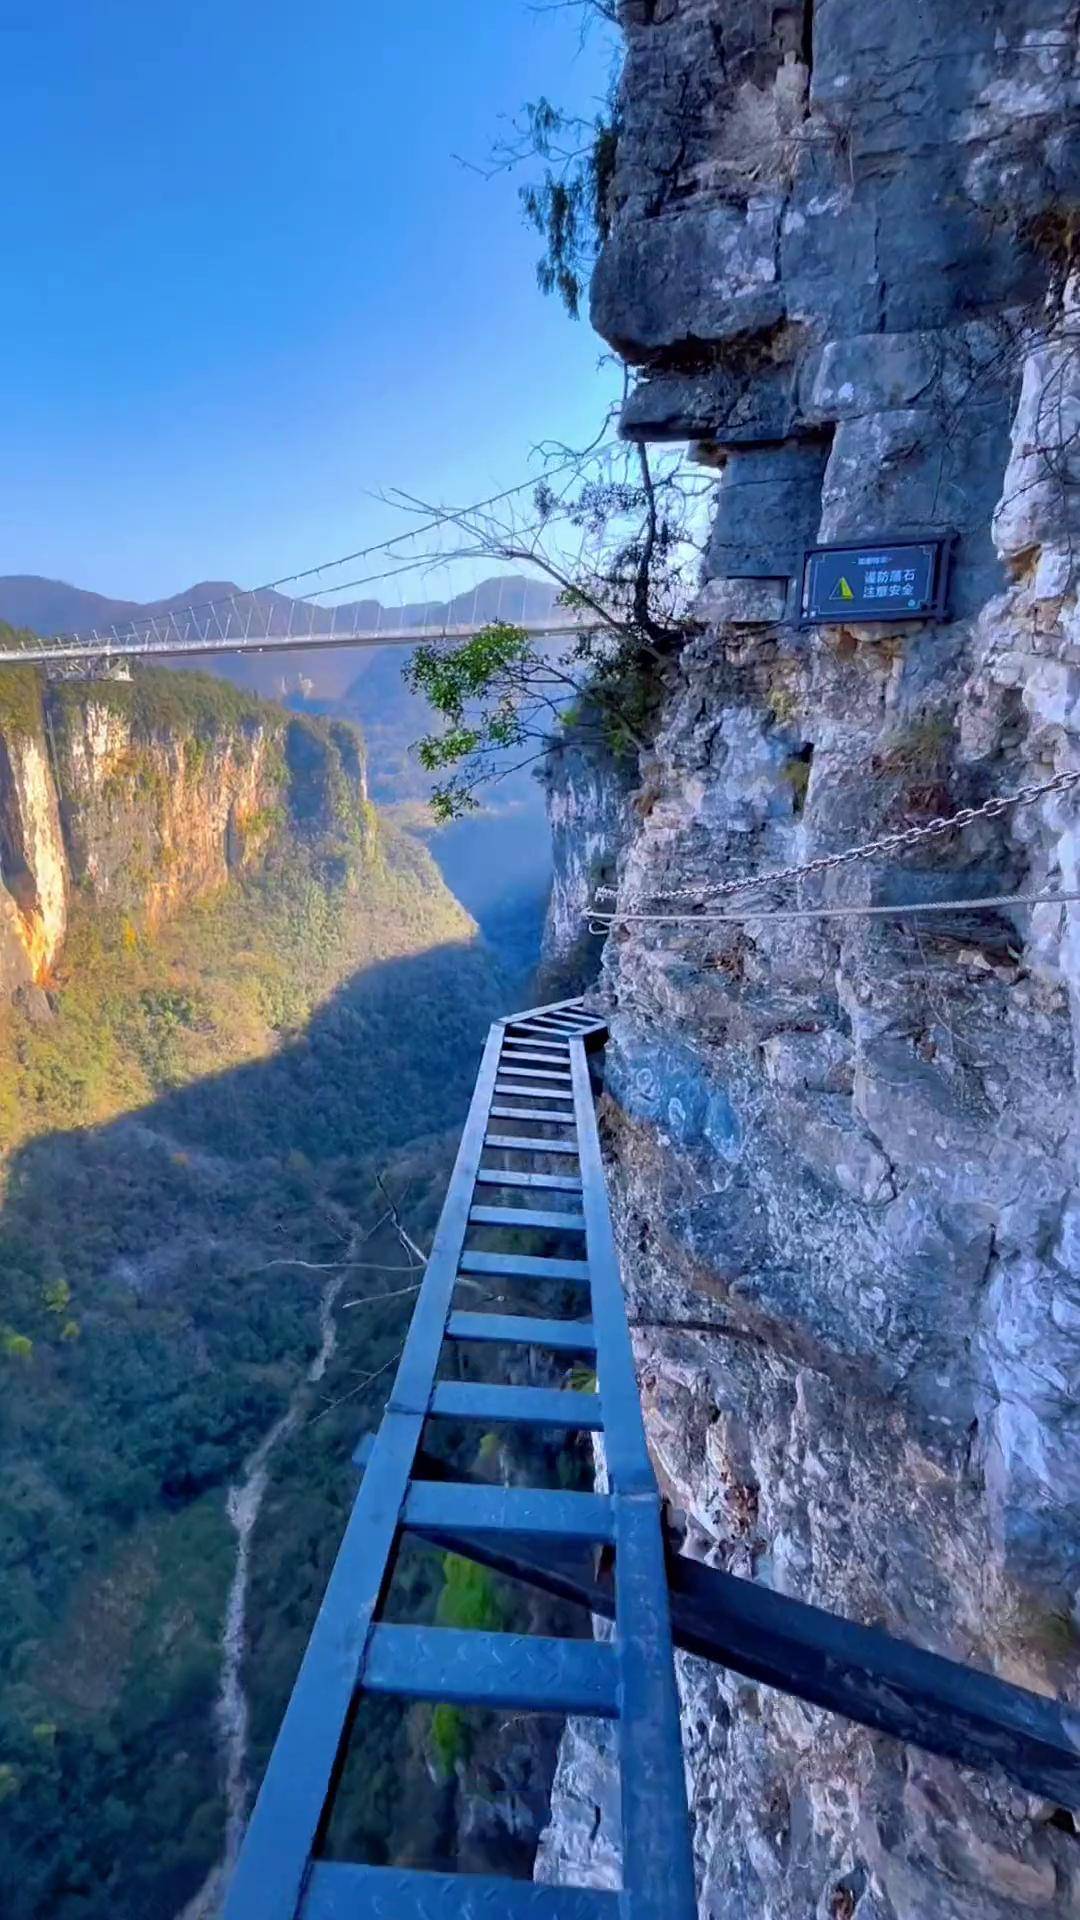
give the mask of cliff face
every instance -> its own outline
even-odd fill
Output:
[[[59,817],[58,798],[41,730],[8,729],[0,737],[0,993],[9,992],[21,983],[41,978],[62,942],[67,923],[68,866]]]
[[[633,435],[694,440],[719,477],[698,634],[672,669],[655,746],[610,843],[623,904],[707,906],[709,884],[836,851],[1080,765],[1080,636],[1075,565],[1080,359],[1075,348],[1076,16],[1063,0],[889,8],[852,0],[779,7],[715,0],[626,4],[628,43],[611,233],[593,291],[597,326],[644,370],[624,423]],[[603,951],[610,1175],[651,1440],[688,1552],[1031,1685],[1077,1698],[1080,1548],[1080,1187],[1074,1042],[1080,975],[1075,911],[1041,907],[901,919],[755,920],[706,927],[629,925]],[[983,1920],[1078,1910],[1080,1854],[1071,1820],[1022,1794],[686,1660],[681,1674],[703,1914],[714,1920]],[[773,906],[947,900],[1077,886],[1077,797],[1068,793],[765,897]],[[813,541],[945,529],[959,532],[950,624],[801,630],[796,623],[802,548]],[[564,1747],[560,1794],[539,1871],[606,1880],[614,1841],[604,1751],[579,1727]]]
[[[543,996],[562,997],[579,991],[595,974],[596,944],[587,927],[588,909],[598,887],[608,885],[615,875],[614,853],[620,841],[625,808],[635,782],[635,771],[627,760],[616,761],[604,747],[602,735],[587,714],[545,762],[542,774],[552,841],[553,871],[542,942],[541,971]]]
[[[142,672],[135,682],[43,684],[30,669],[13,672],[0,713],[0,992],[46,979],[63,943],[72,895],[134,916],[152,929],[162,917],[222,888],[231,876],[255,864],[285,831],[328,847],[363,833],[368,789],[359,734],[345,724],[294,719],[209,677]]]

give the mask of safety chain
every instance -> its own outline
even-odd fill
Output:
[[[1049,794],[1067,791],[1080,785],[1080,770],[1060,774],[1045,782],[1029,785],[1012,794],[991,798],[978,807],[967,807],[950,816],[940,816],[925,824],[904,829],[844,851],[762,874],[649,894],[647,898],[661,900],[686,898],[725,897],[824,872],[882,854],[890,854],[919,844],[923,840],[962,828],[978,820],[999,817],[1011,808],[1028,805]],[[604,885],[597,889],[596,898],[617,898],[617,889]],[[640,901],[625,909],[633,912]]]

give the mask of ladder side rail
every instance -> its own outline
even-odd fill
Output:
[[[224,1920],[296,1920],[310,1864],[336,1784],[353,1716],[375,1613],[386,1583],[420,1439],[432,1396],[486,1132],[503,1033],[501,1021],[489,1033],[455,1164],[396,1378],[249,1824],[224,1909]]]
[[[647,1445],[622,1284],[609,1209],[584,1036],[569,1042],[592,1307],[604,1421],[603,1446],[614,1508],[616,1640],[620,1669],[619,1752],[620,1756],[623,1883],[629,1913],[636,1920],[695,1920],[696,1895],[659,1496]]]

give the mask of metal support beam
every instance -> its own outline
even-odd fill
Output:
[[[1068,1808],[1080,1810],[1080,1713],[1067,1704],[1022,1689],[986,1673],[670,1551],[667,1562],[673,1640],[677,1648],[881,1733],[982,1771],[1001,1771],[1024,1788]],[[417,1528],[428,1540],[605,1618],[615,1617],[611,1583],[587,1576],[577,1558],[520,1539],[511,1547],[437,1527]],[[436,1477],[445,1469],[425,1452],[418,1457],[418,1471]]]

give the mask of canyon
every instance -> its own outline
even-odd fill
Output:
[[[5,1473],[0,1505],[0,1879],[11,1920],[181,1913],[229,1859],[320,1594],[348,1500],[355,1434],[379,1405],[411,1304],[380,1272],[402,1258],[394,1235],[366,1243],[383,1209],[376,1178],[404,1196],[419,1232],[500,986],[492,955],[425,849],[370,802],[364,741],[346,721],[288,711],[208,676],[138,669],[131,680],[52,681],[18,668],[0,686],[0,1423]],[[348,1282],[362,1310],[334,1314]],[[381,1805],[369,1817],[376,1838],[391,1814]]]

